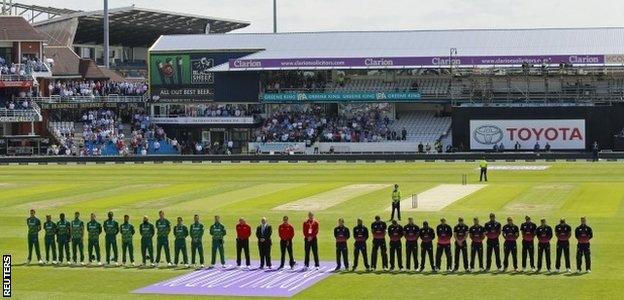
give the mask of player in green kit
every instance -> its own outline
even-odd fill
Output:
[[[114,261],[116,266],[118,265],[118,250],[116,237],[119,232],[119,226],[118,222],[113,219],[113,212],[109,211],[108,214],[108,219],[103,223],[103,227],[105,234],[105,245],[106,263],[110,266],[111,258],[110,253],[112,248],[113,254],[112,261]]]
[[[186,244],[186,238],[189,234],[187,227],[182,224],[183,220],[180,216],[177,219],[177,225],[173,229],[174,234],[175,238],[174,245],[174,264],[178,266],[180,252],[182,252],[183,260],[185,267],[189,268],[188,261],[188,256]]]
[[[143,223],[139,227],[139,231],[141,235],[141,244],[142,262],[142,266],[146,266],[146,262],[147,254],[149,254],[149,259],[152,267],[154,267],[153,258],[153,241],[152,239],[155,233],[155,229],[153,224],[149,223],[147,216],[143,216]]]
[[[224,241],[223,239],[226,234],[225,226],[220,223],[220,217],[215,215],[215,223],[210,227],[209,231],[212,237],[212,247],[211,264],[210,268],[214,267],[216,260],[216,255],[217,251],[219,252],[220,260],[223,269],[225,268],[224,245]]]
[[[100,252],[99,237],[102,232],[102,227],[100,223],[96,221],[96,217],[94,213],[91,213],[90,220],[87,224],[88,242],[88,258],[89,264],[93,263],[93,251],[95,248],[95,253],[98,265],[102,265]]]
[[[161,209],[159,212],[159,219],[155,223],[156,228],[157,232],[157,251],[155,264],[160,264],[161,249],[162,251],[164,247],[165,256],[168,266],[172,266],[170,258],[170,252],[168,236],[171,230],[171,223],[164,217],[164,213]]]
[[[32,252],[34,248],[39,264],[43,264],[43,261],[41,259],[40,248],[38,236],[39,232],[42,228],[40,220],[35,216],[35,210],[31,208],[30,213],[30,217],[26,221],[28,229],[28,250],[29,252],[26,264],[29,264],[32,258]]]
[[[133,248],[133,235],[135,234],[135,230],[133,225],[129,223],[129,216],[124,214],[124,222],[120,225],[119,230],[121,234],[122,244],[122,262],[125,266],[126,262],[126,252],[128,252],[131,265],[134,267],[135,265],[134,261]]]
[[[56,248],[55,237],[57,233],[57,225],[51,221],[51,215],[46,215],[46,222],[44,222],[43,227],[45,234],[44,240],[46,256],[46,263],[50,263],[50,249],[52,253],[52,264],[56,264],[57,255],[56,252]]]
[[[77,263],[77,251],[80,251],[80,259],[81,265],[84,265],[84,239],[83,241],[85,227],[83,221],[79,220],[80,212],[75,212],[75,219],[71,223],[70,229],[71,235],[72,253],[72,257],[73,263]]]
[[[204,269],[204,254],[202,242],[202,238],[204,233],[204,226],[199,221],[199,216],[194,214],[194,223],[190,225],[189,230],[189,234],[191,237],[191,262],[195,267],[195,258],[197,253],[199,257],[200,267]]]
[[[71,232],[71,226],[70,222],[66,220],[64,212],[59,215],[59,220],[56,225],[57,225],[57,238],[59,257],[59,263],[63,262],[64,256],[67,260],[67,264],[70,265],[70,259],[69,244]]]

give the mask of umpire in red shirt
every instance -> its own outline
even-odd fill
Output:
[[[236,230],[237,236],[236,240],[237,262],[237,266],[240,267],[241,265],[241,254],[244,250],[245,260],[245,265],[248,269],[250,266],[249,241],[251,233],[251,228],[246,222],[244,218],[239,218],[239,222],[236,226]]]
[[[319,230],[319,225],[318,221],[314,219],[314,216],[312,212],[308,212],[308,218],[303,224],[304,246],[305,252],[304,263],[305,269],[309,268],[310,255],[310,251],[312,251],[314,259],[316,269],[318,270],[320,266],[318,254],[318,246],[317,237]]]
[[[280,239],[280,243],[281,261],[280,265],[278,269],[283,269],[285,264],[285,257],[287,252],[289,256],[289,265],[292,270],[296,263],[293,256],[292,240],[294,237],[294,229],[292,225],[288,223],[289,217],[284,215],[282,224],[278,227],[278,231]]]

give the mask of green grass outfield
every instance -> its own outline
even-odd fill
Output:
[[[273,211],[273,207],[349,184],[362,183],[399,183],[404,195],[420,192],[442,183],[461,183],[461,174],[468,173],[470,184],[478,179],[475,163],[321,163],[191,164],[0,166],[0,252],[13,254],[14,263],[22,263],[27,256],[25,220],[31,207],[37,209],[37,215],[43,221],[45,214],[53,214],[55,221],[61,211],[71,217],[76,210],[81,211],[85,223],[90,212],[95,212],[101,222],[108,210],[114,210],[119,221],[123,214],[129,214],[136,228],[142,215],[148,214],[153,222],[162,208],[173,223],[176,216],[183,216],[187,225],[195,213],[200,214],[205,225],[209,225],[213,215],[220,214],[229,231],[226,241],[226,256],[234,258],[234,223],[242,215],[255,227],[261,216],[267,216],[275,227],[285,212]],[[489,171],[490,181],[487,187],[436,213],[404,213],[404,218],[411,215],[420,223],[426,218],[435,226],[440,217],[445,216],[453,226],[457,217],[462,216],[468,220],[477,215],[484,221],[490,211],[496,212],[502,224],[507,216],[514,217],[518,226],[526,212],[536,220],[544,215],[553,227],[560,217],[566,217],[572,228],[577,227],[579,216],[587,216],[595,236],[592,242],[593,273],[578,276],[534,274],[405,274],[343,273],[334,275],[298,294],[296,298],[361,299],[370,297],[389,298],[500,299],[504,298],[523,299],[616,299],[624,295],[624,164],[601,162],[597,163],[550,163],[547,171]],[[156,296],[130,294],[134,290],[188,272],[179,270],[13,266],[13,294],[16,299],[102,299],[151,298]],[[353,226],[357,217],[365,218],[367,227],[377,213],[387,220],[391,187],[358,197],[317,213],[321,226],[319,245],[321,260],[334,261],[334,242],[332,234],[337,218],[344,217],[349,227]],[[305,217],[305,212],[287,212],[296,227],[295,251],[297,261],[302,262],[303,246],[300,227]],[[140,258],[138,233],[135,240],[135,258]],[[572,264],[574,269],[576,240],[571,245]],[[278,257],[279,247],[273,246],[273,259]],[[257,258],[257,250],[252,246],[252,258]],[[515,165],[511,163],[497,162],[490,165]],[[205,249],[210,250],[208,236],[205,240]]]

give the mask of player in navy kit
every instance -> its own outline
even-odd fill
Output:
[[[446,260],[447,271],[452,271],[451,244],[451,240],[453,232],[452,228],[446,223],[446,219],[442,218],[440,221],[441,223],[436,228],[436,234],[438,238],[437,244],[436,255],[436,270],[440,272],[441,266],[442,255],[445,254]]]
[[[392,220],[392,224],[388,228],[388,234],[390,241],[390,271],[393,271],[395,268],[395,259],[400,272],[403,268],[402,259],[402,242],[401,240],[404,234],[402,226],[398,224],[396,220]]]
[[[421,240],[421,259],[420,272],[424,271],[425,261],[426,256],[428,253],[430,265],[433,272],[437,271],[436,270],[434,263],[433,246],[432,242],[435,237],[435,233],[433,228],[429,227],[428,222],[424,221],[419,235]]]
[[[491,266],[492,260],[492,253],[494,256],[496,261],[496,265],[500,272],[502,269],[500,258],[500,248],[499,237],[501,233],[501,223],[497,222],[494,214],[490,212],[490,221],[484,224],[484,228],[486,233],[487,239],[486,267],[486,271],[489,271]]]
[[[541,272],[542,262],[542,257],[544,256],[546,264],[547,271],[550,272],[551,263],[550,250],[550,241],[553,236],[553,232],[551,227],[547,225],[545,219],[541,219],[541,224],[536,230],[536,235],[538,239],[538,253],[537,272]]]
[[[518,226],[514,224],[512,218],[508,216],[507,220],[507,224],[502,228],[502,232],[504,239],[504,256],[503,267],[505,271],[509,265],[509,256],[511,253],[514,271],[517,271],[517,245],[516,241],[519,236],[519,230]]]
[[[471,243],[471,251],[470,256],[471,254],[470,267],[471,271],[474,271],[475,263],[475,259],[478,258],[480,271],[484,271],[483,264],[483,241],[485,238],[485,231],[484,227],[479,224],[478,218],[473,218],[474,225],[470,227],[469,232],[470,237],[472,242]]]
[[[521,224],[520,229],[522,236],[522,271],[526,271],[526,261],[528,256],[530,262],[530,267],[533,272],[535,271],[534,258],[534,242],[535,232],[537,228],[536,224],[532,222],[530,217],[526,215],[525,219],[525,223]]]
[[[355,240],[354,245],[354,254],[353,271],[357,270],[358,262],[358,257],[360,253],[362,254],[364,265],[367,271],[369,271],[370,267],[368,263],[367,251],[367,247],[366,242],[369,236],[368,229],[364,226],[361,218],[357,218],[357,225],[353,229],[353,236]]]
[[[371,225],[371,230],[373,237],[373,242],[371,260],[371,266],[374,271],[377,267],[377,258],[378,252],[381,252],[382,267],[385,272],[389,264],[388,263],[387,250],[386,243],[385,239],[387,226],[385,222],[381,221],[380,216],[376,216],[375,221]]]
[[[586,269],[589,274],[591,271],[590,242],[593,237],[593,232],[591,227],[586,224],[586,218],[582,216],[581,221],[581,225],[575,229],[575,236],[578,242],[577,247],[576,259],[577,263],[577,272],[581,272],[582,258],[585,257]]]
[[[455,244],[454,261],[455,263],[453,271],[458,271],[460,263],[460,253],[463,259],[464,270],[468,271],[467,240],[469,228],[464,222],[463,218],[458,218],[458,223],[453,230],[455,238]]]
[[[408,224],[403,227],[404,235],[406,240],[405,244],[406,260],[406,269],[410,271],[412,258],[413,262],[414,270],[418,270],[418,246],[417,242],[419,237],[420,232],[420,228],[415,224],[413,219],[411,216],[408,220]]]
[[[561,261],[562,254],[563,254],[565,261],[566,272],[571,273],[569,245],[569,239],[571,236],[572,231],[571,226],[568,225],[563,218],[562,218],[557,226],[555,226],[555,234],[557,238],[556,251],[556,257],[555,268],[558,273],[560,271]]]

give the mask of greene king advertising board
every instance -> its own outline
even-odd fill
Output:
[[[585,149],[586,145],[585,119],[554,119],[552,120],[470,120],[470,148],[473,150],[491,150],[496,145],[503,144],[506,149],[512,149],[517,141],[523,150],[532,150],[537,142],[542,150],[548,142],[552,150],[559,149],[564,150]]]

